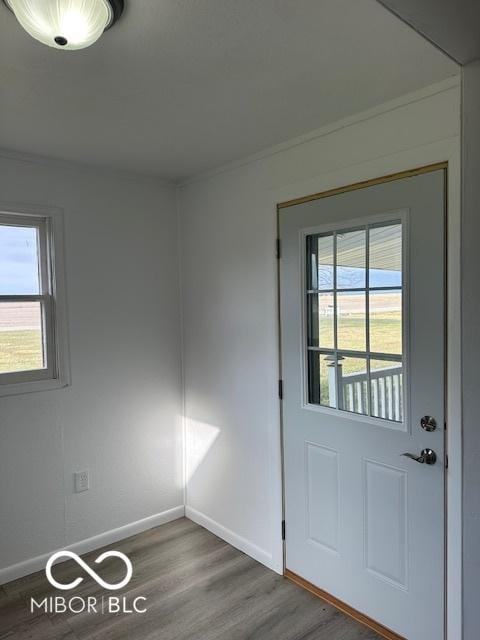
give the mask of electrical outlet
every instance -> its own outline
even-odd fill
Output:
[[[89,490],[89,473],[88,469],[83,471],[74,473],[75,487],[75,492],[83,492]]]

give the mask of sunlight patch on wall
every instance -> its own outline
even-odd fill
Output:
[[[189,482],[203,461],[214,444],[219,435],[220,431],[218,427],[186,417],[186,482]]]

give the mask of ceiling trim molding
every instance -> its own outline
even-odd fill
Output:
[[[308,133],[278,144],[257,153],[220,166],[176,182],[177,188],[182,188],[193,184],[265,159],[301,145],[329,135],[344,128],[349,127],[410,104],[424,100],[436,95],[461,86],[461,77],[460,73],[444,80],[386,102],[369,109],[314,130]]]
[[[153,183],[174,189],[176,185],[175,181],[154,173],[144,173],[132,171],[125,169],[111,167],[107,165],[99,165],[92,163],[82,162],[37,154],[16,151],[0,147],[0,159],[4,159],[31,164],[44,166],[61,170],[80,171],[86,173],[96,173],[119,178],[141,182]]]
[[[0,147],[0,158],[72,171],[95,172],[137,181],[153,182],[164,186],[181,188],[251,164],[276,155],[290,149],[326,136],[345,128],[373,118],[406,105],[420,101],[461,86],[461,78],[459,74],[376,106],[372,108],[342,119],[265,149],[255,154],[219,166],[213,169],[196,174],[186,179],[172,180],[155,173],[144,173],[114,168],[104,165],[99,165],[37,154],[16,151]]]

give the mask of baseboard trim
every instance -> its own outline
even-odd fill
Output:
[[[185,516],[185,507],[182,505],[136,521],[120,527],[107,531],[64,547],[64,549],[72,551],[80,555],[119,541],[147,530]],[[44,569],[48,558],[58,549],[43,554],[19,563],[0,569],[0,585],[36,572]]]
[[[278,573],[274,565],[272,555],[246,539],[202,513],[191,507],[185,506],[185,516],[189,519],[208,530],[228,543],[267,567],[272,570]]]
[[[362,613],[335,597],[285,568],[284,577],[304,589],[321,599],[325,601],[334,607],[363,625],[369,628],[387,640],[406,640],[404,637],[399,635],[388,628]]]

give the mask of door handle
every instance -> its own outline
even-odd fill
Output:
[[[437,457],[435,453],[432,449],[427,448],[423,449],[420,456],[417,456],[411,453],[404,453],[400,455],[409,458],[421,464],[433,465],[436,461]]]

